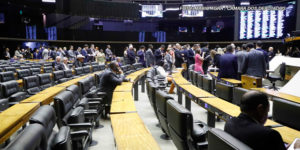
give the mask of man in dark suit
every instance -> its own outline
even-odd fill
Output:
[[[220,66],[219,71],[218,78],[232,78],[236,79],[237,77],[237,71],[238,67],[237,62],[237,58],[234,54],[233,56],[233,51],[234,51],[232,46],[230,45],[229,44],[226,48],[226,53],[224,55],[220,56]]]
[[[156,49],[154,54],[155,56],[155,60],[156,64],[157,64],[162,61],[163,61],[163,52],[165,48],[164,44],[163,46],[162,44],[159,49],[158,47],[157,51]]]
[[[195,64],[195,55],[196,43],[193,47],[188,49],[187,52],[187,60],[188,66],[192,64]]]
[[[128,62],[130,65],[134,64],[136,60],[135,57],[136,57],[135,54],[134,49],[132,45],[130,45],[127,51]]]
[[[276,131],[268,127],[264,126],[268,116],[269,106],[268,96],[266,94],[256,91],[250,91],[243,95],[240,108],[241,109],[241,113],[238,117],[234,117],[226,122],[224,130],[250,147],[256,150],[268,150],[266,149],[275,150],[286,150],[286,149],[280,134]]]
[[[245,62],[243,66],[243,73],[244,73],[251,76],[260,77],[265,77],[266,73],[266,69],[267,67],[265,59],[263,52],[259,51],[254,49],[254,47],[253,43],[248,43],[246,47],[247,47],[248,54],[247,55],[245,59]]]
[[[109,67],[102,75],[100,79],[99,91],[102,92],[106,92],[105,102],[104,103],[106,104],[105,111],[105,116],[106,118],[110,110],[110,104],[111,106],[113,92],[117,85],[122,85],[120,84],[124,81],[128,81],[123,74],[122,70],[121,70],[116,62],[112,62],[107,66]]]
[[[178,43],[177,42],[175,49],[175,64],[176,68],[180,68],[183,66],[181,66],[183,62],[183,59],[181,53],[181,45]]]
[[[84,62],[84,58],[86,58],[80,54],[78,55],[77,55],[76,59],[73,65],[74,66],[76,67],[74,68],[81,67],[85,66]]]
[[[263,52],[265,60],[267,66],[266,66],[268,70],[269,64],[269,59],[268,52],[262,49],[263,43],[261,41],[257,41],[256,46],[256,50]]]
[[[59,56],[57,56],[55,61],[52,63],[54,64],[52,64],[56,71],[57,70],[64,70],[64,67],[62,63],[61,62],[61,57]]]
[[[153,52],[152,53],[153,46],[154,45],[150,44],[148,45],[148,49],[145,54],[146,60],[146,65],[147,67],[151,67],[154,66],[154,62],[155,60]]]

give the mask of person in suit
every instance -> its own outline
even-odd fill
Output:
[[[182,67],[183,59],[181,53],[181,46],[178,42],[175,46],[175,53],[174,51],[175,55],[175,67],[177,68],[181,68]]]
[[[269,47],[268,50],[268,57],[269,61],[271,61],[275,55],[274,50],[274,48],[273,47]]]
[[[220,59],[221,55],[220,54],[215,51],[217,50],[211,50],[210,53],[211,58],[213,59],[212,64],[213,68],[214,67],[220,68]]]
[[[55,70],[64,70],[64,67],[62,63],[61,62],[61,57],[59,56],[58,55],[53,63],[53,68],[54,66]]]
[[[195,63],[195,52],[197,45],[195,44],[194,43],[193,47],[188,49],[187,52],[187,60],[188,66]]]
[[[237,58],[233,53],[233,47],[230,45],[229,44],[226,48],[226,53],[220,57],[220,66],[219,71],[218,78],[232,78],[236,79],[237,77],[237,71],[238,67],[237,62]]]
[[[105,50],[106,61],[112,61],[111,58],[112,60],[112,55],[113,55],[111,50],[111,46],[109,45],[107,45],[107,48]]]
[[[166,54],[164,60],[165,58],[164,62],[165,62],[166,69],[168,72],[172,72],[173,59],[170,53],[171,49],[172,48],[168,48],[166,51]]]
[[[63,69],[61,70],[70,70],[71,69],[68,65],[68,58],[66,57],[63,58],[63,64],[62,62],[63,66],[62,65]]]
[[[266,73],[266,63],[265,58],[263,52],[259,51],[254,49],[254,44],[252,43],[247,43],[247,49],[248,53],[246,57],[245,62],[243,66],[243,73],[244,73],[251,76],[260,77],[265,77]]]
[[[77,55],[76,59],[73,65],[74,66],[76,67],[74,68],[81,67],[85,66],[84,62],[84,58],[86,58],[82,55],[81,54]]]
[[[247,46],[248,45],[244,44],[242,45],[242,49],[236,53],[238,66],[238,78],[236,78],[240,80],[241,78],[243,66],[244,65],[247,54],[246,48]]]
[[[10,53],[10,52],[9,48],[6,48],[5,51],[5,60],[9,60],[11,58]]]
[[[153,49],[153,45],[151,44],[149,44],[148,47],[148,49],[145,54],[146,60],[146,65],[147,67],[151,67],[154,66],[154,60],[155,62],[154,58],[155,60],[154,55],[152,49]]]
[[[269,67],[269,59],[268,52],[266,52],[266,51],[262,49],[263,43],[261,41],[257,41],[256,46],[256,50],[257,50],[263,53],[266,64],[267,70]]]
[[[38,56],[39,50],[37,49],[36,48],[33,54],[33,59],[38,59]]]
[[[88,56],[87,49],[88,51],[88,46],[89,45],[85,44],[83,49],[81,49],[81,55],[84,56],[84,62],[87,62],[88,60]]]
[[[95,53],[95,49],[94,51],[95,47],[94,44],[91,44],[90,48],[88,50],[87,48],[88,59],[87,57],[87,62],[91,62],[94,61]]]
[[[238,117],[234,117],[227,121],[225,125],[224,130],[225,131],[241,141],[250,147],[256,150],[264,150],[268,149],[273,150],[287,150],[283,142],[281,135],[277,131],[265,126],[264,125],[268,117],[268,113],[270,105],[269,104],[268,97],[266,94],[256,91],[250,91],[243,95],[241,100],[241,104],[240,106],[241,112]]]
[[[131,65],[135,63],[136,61],[135,56],[136,58],[134,50],[133,45],[129,45],[129,47],[127,51],[128,64],[129,63]]]
[[[146,46],[142,45],[137,53],[138,57],[139,57],[139,61],[138,62],[142,64],[144,68],[145,66],[146,68],[145,55],[145,47]]]
[[[203,46],[201,50],[202,53],[205,53],[205,57],[204,55],[205,59],[210,53],[209,52],[209,44],[208,43],[205,43],[201,46]]]
[[[156,49],[154,54],[155,56],[155,60],[156,64],[157,64],[162,61],[163,61],[163,57],[164,53],[163,52],[165,48],[164,44],[163,46],[162,44],[159,49],[158,47],[157,51]]]
[[[110,110],[110,104],[111,106],[113,92],[117,85],[122,85],[120,84],[124,81],[126,82],[128,81],[123,74],[122,70],[120,68],[116,62],[112,62],[108,65],[108,69],[103,72],[101,77],[100,80],[99,91],[102,92],[106,92],[105,102],[104,103],[106,104],[105,109],[105,119]]]

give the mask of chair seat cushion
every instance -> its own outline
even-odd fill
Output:
[[[270,80],[274,80],[272,81],[277,80],[281,80],[281,77],[276,75],[269,75],[268,79]]]
[[[18,92],[14,94],[9,97],[9,102],[18,102],[26,98],[26,94],[27,96],[26,92]]]
[[[200,122],[195,122],[193,123],[193,127],[192,138],[193,138],[195,142],[204,142],[206,140],[206,136],[208,129],[208,127],[204,124]]]

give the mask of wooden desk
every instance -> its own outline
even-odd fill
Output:
[[[242,84],[243,83],[239,80],[234,79],[230,78],[221,78],[220,80],[226,83],[227,84],[231,84],[237,86],[241,86]],[[209,74],[213,77],[211,78],[217,79],[218,77],[219,72],[209,72]]]
[[[21,79],[17,80],[17,81],[20,87],[24,86],[23,85],[23,81],[24,80]]]
[[[28,103],[26,104],[16,104],[14,105],[8,109],[0,113],[0,144],[6,141],[7,139],[27,122],[32,114],[39,108],[39,104],[37,103]]]
[[[279,127],[275,128],[272,128],[277,131],[281,134],[281,135],[283,139],[284,142],[290,144],[294,141],[295,138],[299,138],[300,136],[300,131],[287,127]]]
[[[182,88],[182,91],[183,89],[186,95],[192,94],[191,95],[197,98],[204,98],[211,97],[215,97],[215,96],[208,92],[197,87],[193,85],[180,85],[181,86],[178,88]]]
[[[41,105],[45,105],[49,104],[53,102],[53,99],[56,95],[66,89],[64,88],[66,87],[54,87],[56,86],[52,87],[46,89],[41,92],[30,97],[20,102],[21,103],[40,103]]]
[[[114,92],[113,95],[111,107],[110,112],[113,113],[123,113],[132,112],[136,112],[136,108],[134,102],[131,92]],[[120,98],[121,94],[119,93],[122,93],[123,98]],[[119,94],[120,94],[120,96],[116,96]],[[128,94],[129,93],[131,94]]]
[[[295,96],[288,94],[283,93],[278,91],[275,91],[271,89],[261,88],[252,88],[252,90],[260,91],[261,92],[266,93],[266,94],[271,96],[280,98],[288,100],[296,103],[300,103],[300,97]]]
[[[132,98],[132,93],[130,92],[115,92],[113,93],[112,102],[127,101],[131,101],[133,100],[129,98]]]
[[[209,72],[209,73],[212,77],[217,78],[219,73],[220,72]]]
[[[117,149],[120,150],[159,150],[160,148],[155,140],[150,133],[137,113],[128,113],[126,114],[113,114],[110,116],[111,120],[112,127],[116,143]]]
[[[178,77],[174,78],[173,76],[173,83],[177,85],[190,85],[191,83],[181,76],[182,77]]]
[[[116,87],[114,91],[115,92],[131,92],[133,87],[133,83],[131,82],[122,82],[122,84]]]

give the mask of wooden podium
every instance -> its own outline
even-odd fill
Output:
[[[251,76],[247,75],[242,75],[241,79],[242,85],[243,88],[248,89],[254,88],[258,88],[262,87],[262,78],[258,77]]]

